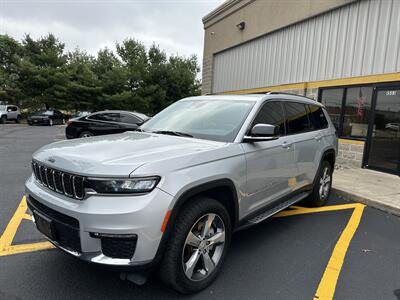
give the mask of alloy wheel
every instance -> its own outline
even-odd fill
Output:
[[[182,256],[182,264],[185,275],[189,280],[196,281],[200,281],[208,277],[213,272],[220,261],[225,247],[225,226],[223,220],[216,214],[210,213],[199,218],[190,230],[185,241]]]
[[[325,167],[323,171],[322,175],[320,179],[319,195],[322,200],[324,200],[328,197],[331,185],[331,176],[330,169],[327,167]]]

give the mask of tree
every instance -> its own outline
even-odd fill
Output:
[[[116,44],[116,51],[114,52],[106,48],[99,51],[95,57],[78,49],[65,53],[64,44],[51,34],[35,40],[27,34],[21,43],[6,35],[0,35],[0,101],[6,101],[16,103],[23,101],[23,106],[30,109],[45,108],[55,108],[63,110],[88,110],[117,109],[135,110],[153,115],[175,101],[188,96],[200,94],[200,82],[196,79],[199,70],[196,56],[186,58],[175,55],[170,57],[154,44],[148,49],[140,42],[130,38]]]
[[[65,68],[67,56],[64,53],[64,44],[62,43],[51,34],[35,41],[27,34],[22,42],[24,49],[24,54],[19,63],[19,80],[22,92],[28,97],[26,105],[36,107],[45,106],[46,109],[53,107],[66,107],[66,88],[68,81],[68,77]]]
[[[65,108],[72,109],[76,111],[80,109],[90,110],[96,102],[102,91],[102,87],[99,85],[99,81],[97,76],[93,70],[95,58],[77,49],[75,51],[68,53],[67,58],[66,71],[66,75],[68,79],[66,87],[65,104]]]
[[[18,104],[22,99],[23,95],[20,88],[18,80],[19,79],[18,68],[17,66],[21,56],[23,53],[23,48],[20,43],[15,40],[11,37],[7,35],[0,35],[0,102],[5,102],[9,103]]]

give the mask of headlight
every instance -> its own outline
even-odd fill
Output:
[[[159,181],[160,177],[155,176],[153,177],[136,178],[126,179],[87,179],[88,187],[91,188],[98,193],[105,194],[123,194],[142,193],[146,193],[151,191],[155,188]]]

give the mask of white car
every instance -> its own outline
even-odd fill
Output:
[[[18,107],[14,105],[0,105],[0,124],[4,124],[7,121],[11,120],[17,122],[15,123],[19,123],[21,119],[21,113],[19,107]]]
[[[183,293],[196,292],[208,286],[217,276],[229,247],[232,233],[238,229],[254,225],[304,198],[312,205],[321,206],[326,202],[330,192],[337,149],[335,129],[323,105],[306,97],[284,94],[269,93],[265,95],[223,95],[192,97],[176,102],[139,127],[138,131],[57,142],[43,147],[33,155],[33,173],[26,183],[27,200],[38,229],[59,249],[90,263],[127,268],[138,273],[146,269],[158,268],[162,279],[170,286]]]

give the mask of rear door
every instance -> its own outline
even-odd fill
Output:
[[[276,125],[280,127],[280,137],[275,140],[246,143],[242,143],[246,159],[247,171],[246,198],[242,202],[240,206],[242,216],[247,215],[269,205],[291,193],[292,190],[290,177],[291,178],[294,166],[293,161],[293,151],[292,138],[286,135],[284,111],[282,102],[273,100],[265,103],[260,110],[252,123],[251,129],[255,125],[260,123]]]
[[[310,188],[313,182],[316,168],[315,167],[316,162],[320,149],[320,141],[322,137],[319,132],[314,130],[311,120],[310,111],[308,105],[300,102],[289,101],[285,101],[284,104],[287,122],[288,134],[291,137],[294,144],[294,158],[295,168],[293,184],[295,191],[304,188]]]
[[[121,131],[121,127],[119,123],[120,119],[120,113],[110,112],[108,113],[97,113],[89,116],[87,119],[89,122],[87,129],[94,133],[96,135],[104,135],[109,134],[120,133]]]

